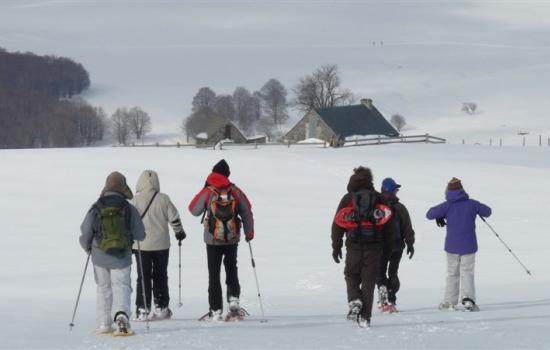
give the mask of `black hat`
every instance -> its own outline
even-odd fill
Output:
[[[230,175],[230,170],[229,166],[225,160],[223,159],[222,159],[213,167],[212,172],[220,174],[226,177],[229,177]]]

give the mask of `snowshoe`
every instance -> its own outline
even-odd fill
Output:
[[[439,305],[438,309],[442,311],[456,311],[456,306],[449,302],[441,302]]]
[[[358,320],[358,316],[360,313],[362,309],[362,301],[358,299],[354,299],[356,300],[353,300],[348,303],[349,309],[349,311],[347,315],[347,320],[356,322]]]
[[[136,311],[136,316],[133,320],[133,321],[138,322],[145,322],[149,320],[150,321],[152,320],[150,316],[148,315],[150,314],[148,309],[142,308],[138,308],[137,313]]]
[[[206,314],[199,318],[199,321],[212,322],[222,322],[223,320],[222,314],[222,310],[210,310],[210,311],[206,313]]]
[[[479,308],[476,304],[472,299],[468,298],[464,298],[462,301],[462,303],[464,307],[464,311],[475,312],[481,311],[480,310]]]
[[[116,327],[112,334],[114,336],[130,336],[134,335],[134,331],[130,328],[130,324],[127,315],[123,312],[118,312],[115,316],[115,323]]]
[[[113,332],[113,328],[109,325],[108,326],[104,325],[102,325],[97,328],[96,329],[94,332],[96,335],[108,335],[112,333]]]
[[[251,315],[243,308],[241,307],[240,306],[238,310],[229,310],[225,318],[226,323],[227,322],[233,322],[240,321],[244,320],[245,317]]]
[[[379,310],[383,313],[386,314],[390,314],[398,312],[395,305],[391,303],[389,303],[379,306]]]
[[[370,318],[366,318],[360,315],[358,315],[357,320],[358,326],[361,328],[370,328]]]
[[[153,321],[170,319],[172,315],[172,311],[167,307],[162,308],[160,307],[156,307],[154,312],[152,314],[150,319]]]

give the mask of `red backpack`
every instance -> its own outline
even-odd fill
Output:
[[[334,219],[334,223],[338,226],[346,230],[347,237],[353,240],[365,242],[373,242],[381,240],[380,233],[381,229],[389,222],[392,216],[392,211],[390,207],[384,204],[377,202],[377,196],[375,192],[368,190],[361,190],[359,191],[350,193],[352,197],[348,205],[337,212]]]
[[[237,208],[238,202],[232,192],[233,190],[233,186],[222,189],[218,189],[214,187],[210,187],[212,193],[208,210],[208,219],[207,223],[209,232],[211,233],[214,241],[230,242],[237,240],[241,224],[238,217]]]

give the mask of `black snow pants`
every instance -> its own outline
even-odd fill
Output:
[[[144,282],[147,309],[151,311],[151,295],[154,295],[154,303],[156,307],[163,308],[168,307],[170,298],[169,294],[167,270],[169,258],[169,249],[164,250],[152,251],[141,251]],[[138,276],[136,290],[136,308],[144,308],[142,285],[142,278],[139,263],[139,258],[138,251],[134,250],[136,258]]]
[[[400,288],[400,281],[398,275],[398,271],[403,252],[403,249],[394,250],[389,256],[387,254],[383,254],[381,258],[380,265],[379,274],[377,283],[379,288],[382,285],[387,287],[388,295],[388,301],[393,304],[396,304],[396,294]]]
[[[221,288],[220,276],[222,260],[225,268],[227,289],[226,294],[228,300],[231,296],[239,298],[240,296],[240,286],[238,277],[237,258],[238,244],[226,245],[207,245],[207,254],[209,277],[209,285],[208,289],[210,310],[222,310],[223,306],[222,287]]]
[[[358,299],[362,301],[363,305],[361,313],[364,318],[371,318],[374,294],[379,266],[382,253],[382,245],[377,243],[373,244],[350,243],[347,239],[346,244],[347,251],[346,254],[344,274],[347,287],[348,302]]]

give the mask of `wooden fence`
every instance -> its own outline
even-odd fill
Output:
[[[185,144],[181,143],[171,144],[161,144],[157,143],[151,144],[137,144],[133,143],[128,145],[113,145],[113,147],[173,147],[182,148],[215,149],[220,149],[235,147],[249,146],[255,149],[262,147],[284,146],[285,147],[314,147],[327,148],[331,145],[327,142],[302,143],[290,142],[258,143],[246,143],[246,144],[222,141],[216,144]],[[445,139],[433,136],[428,134],[418,135],[392,137],[387,137],[381,136],[366,138],[357,138],[353,140],[348,139],[345,143],[340,145],[340,147],[346,147],[369,146],[400,143],[422,143],[437,144],[446,143]]]

